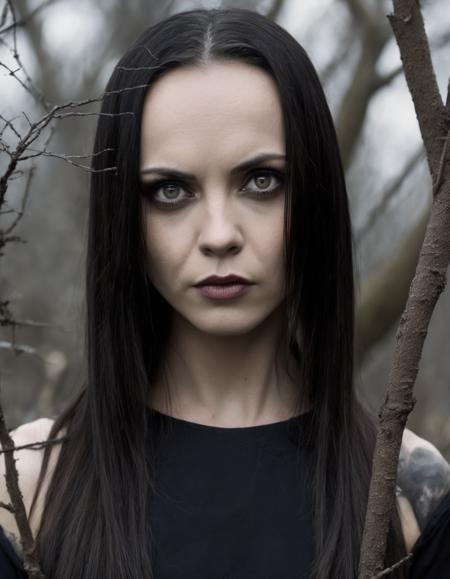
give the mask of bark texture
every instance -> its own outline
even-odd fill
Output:
[[[24,567],[27,572],[30,579],[46,579],[40,568],[39,562],[35,548],[36,547],[24,504],[22,494],[19,485],[19,479],[17,469],[15,464],[16,460],[13,455],[15,448],[14,442],[9,434],[5,424],[2,408],[0,407],[0,441],[5,463],[5,476],[8,493],[11,499],[11,503],[6,505],[2,505],[1,508],[6,508],[14,514],[19,531],[24,555]]]
[[[433,182],[433,199],[430,217],[414,278],[411,285],[406,306],[401,318],[396,337],[396,345],[384,403],[379,414],[380,421],[373,463],[373,470],[360,558],[359,579],[371,579],[382,571],[390,516],[394,506],[397,466],[402,437],[407,418],[414,406],[413,388],[417,376],[421,355],[429,324],[435,305],[446,284],[446,272],[450,259],[450,173],[449,152],[450,111],[442,101],[435,76],[419,3],[414,0],[394,0],[394,13],[388,16],[399,47],[405,76],[415,108]]]

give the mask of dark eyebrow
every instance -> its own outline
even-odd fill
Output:
[[[231,176],[249,169],[260,164],[265,161],[280,159],[285,160],[286,156],[281,154],[271,153],[262,153],[235,166],[231,171]],[[196,179],[195,175],[167,167],[148,167],[150,168],[145,168],[140,171],[141,176],[154,173],[160,174],[164,176],[173,177],[190,181],[195,181]]]

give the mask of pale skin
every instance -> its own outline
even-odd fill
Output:
[[[282,181],[275,172],[285,171],[285,148],[281,106],[274,81],[262,71],[244,64],[229,61],[200,67],[184,67],[171,72],[158,81],[148,94],[143,112],[141,147],[141,178],[146,185],[165,177],[166,184],[144,198],[149,278],[174,310],[170,342],[165,362],[167,381],[162,373],[157,379],[150,404],[159,410],[198,423],[229,427],[270,423],[291,416],[296,387],[285,371],[285,361],[279,359],[280,375],[275,374],[276,348],[282,332],[283,273],[282,269],[284,198]],[[207,276],[237,274],[254,282],[246,296],[218,303],[202,296],[192,285]],[[150,170],[163,167],[192,174],[195,182],[180,182]],[[249,169],[233,173],[237,166],[263,154],[272,156]],[[166,394],[170,389],[171,409],[166,406]],[[171,193],[178,205],[169,206]]]
[[[193,422],[227,427],[259,425],[283,420],[293,416],[297,382],[286,374],[292,361],[277,357],[276,348],[283,330],[282,253],[284,202],[282,176],[285,166],[285,148],[281,109],[275,84],[263,71],[238,62],[209,63],[201,68],[188,67],[174,70],[157,81],[147,96],[143,114],[140,164],[144,183],[163,178],[171,183],[152,191],[159,203],[150,202],[148,186],[143,203],[148,258],[147,269],[151,281],[172,307],[174,314],[164,371],[158,376],[148,403],[156,409]],[[405,429],[397,480],[404,486],[397,499],[407,548],[410,550],[439,500],[449,490],[450,468],[436,447]],[[191,286],[208,275],[226,275],[230,273],[238,274],[255,282],[248,293],[227,303],[211,303]],[[25,449],[16,452],[20,483],[28,513],[39,472],[43,451]],[[53,420],[40,419],[21,426],[11,433],[17,446],[46,439]],[[19,551],[18,533],[13,514],[0,507],[0,524]],[[193,174],[194,182],[173,183],[173,178],[149,172],[154,167],[164,167]],[[52,453],[50,466],[31,526],[34,533],[38,530],[43,497],[58,455],[59,445]],[[262,153],[274,156],[244,171],[231,173],[241,163]],[[10,502],[4,479],[4,461],[0,459],[0,502]],[[161,203],[181,199],[183,204],[172,211]],[[262,191],[274,190],[267,198],[254,196]],[[309,409],[307,403],[300,411]]]

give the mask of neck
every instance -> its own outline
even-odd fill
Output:
[[[161,370],[152,385],[150,405],[160,411],[183,419],[211,425],[231,427],[258,425],[287,419],[306,410],[307,406],[301,403],[298,371],[292,361],[287,359],[279,311],[257,328],[248,333],[240,335],[214,335],[200,331],[184,319],[174,314],[172,322],[170,337]]]

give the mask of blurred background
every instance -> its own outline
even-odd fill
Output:
[[[23,64],[34,83],[52,104],[100,96],[117,60],[137,36],[152,23],[186,9],[236,6],[255,10],[272,17],[304,46],[320,75],[334,117],[346,172],[354,230],[358,302],[356,328],[357,343],[356,384],[370,408],[377,410],[382,401],[390,367],[397,327],[416,265],[431,202],[431,186],[414,109],[401,70],[398,49],[386,16],[392,3],[379,0],[243,0],[239,2],[128,0],[13,0],[17,23],[16,46]],[[84,379],[84,264],[86,245],[89,173],[57,158],[38,158],[23,216],[15,232],[24,241],[5,245],[0,261],[0,301],[7,301],[14,318],[25,325],[0,328],[0,375],[1,399],[9,427],[59,412]],[[439,300],[430,325],[415,391],[417,402],[407,426],[436,445],[450,461],[450,294],[448,289]],[[438,82],[444,99],[450,67],[450,13],[446,0],[421,2]],[[93,142],[95,116],[60,119],[48,149],[59,154],[89,155]],[[26,127],[26,117],[36,120],[45,112],[6,69],[0,69],[0,115]],[[21,212],[26,180],[18,175],[8,190],[7,207]],[[1,34],[0,61],[15,69],[13,34]],[[2,137],[13,145],[17,137],[7,130]],[[9,213],[1,216],[0,230],[8,226]],[[1,153],[0,166],[2,174],[8,159]]]

